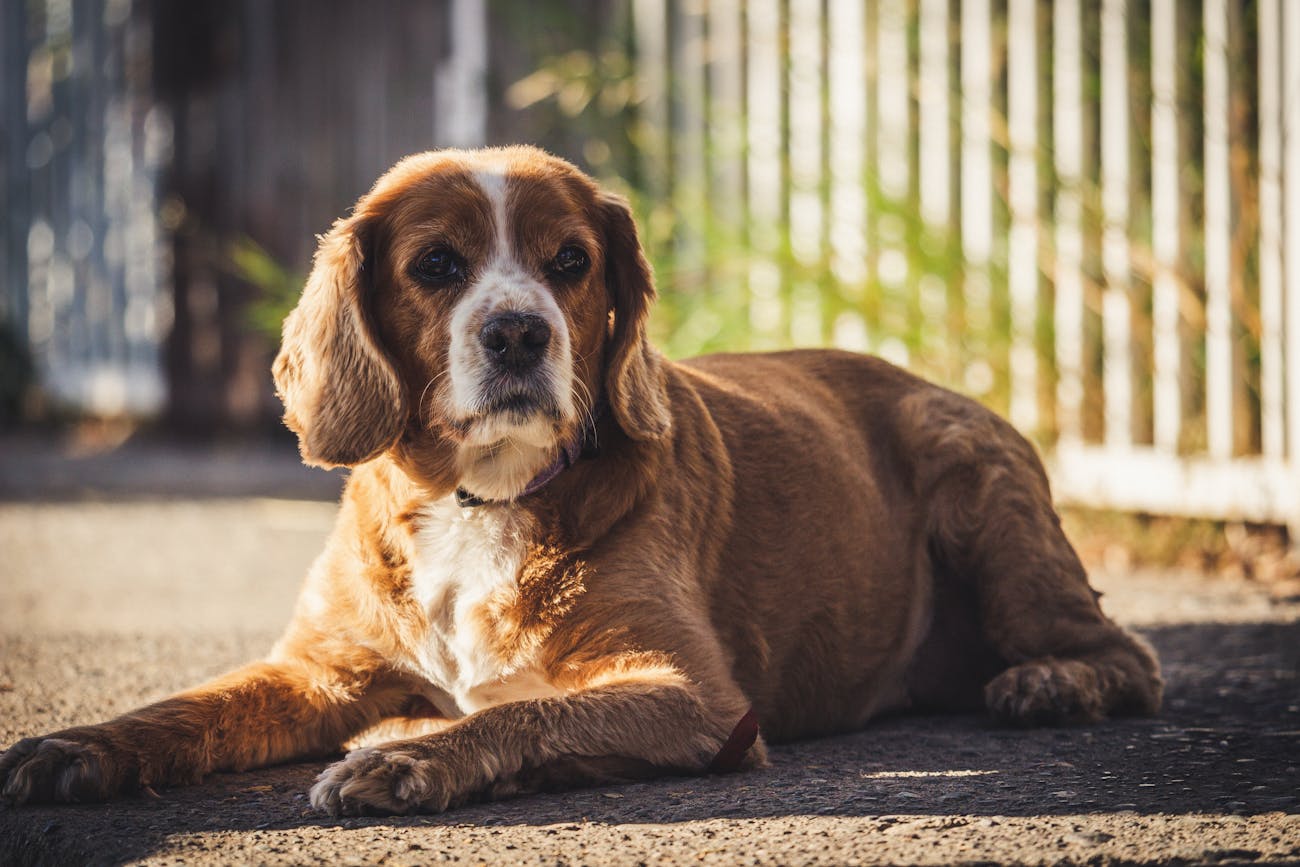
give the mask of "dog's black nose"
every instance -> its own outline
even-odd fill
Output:
[[[550,340],[552,330],[541,316],[528,313],[510,312],[495,314],[489,318],[479,331],[479,340],[490,358],[509,370],[520,371],[528,369],[536,365]]]

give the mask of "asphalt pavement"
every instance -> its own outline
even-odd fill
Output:
[[[1125,572],[1096,575],[1108,612],[1147,635],[1162,655],[1168,682],[1166,709],[1159,717],[1079,727],[1022,731],[997,728],[980,716],[904,716],[877,722],[861,733],[774,748],[771,768],[748,774],[671,779],[467,807],[437,817],[333,819],[311,811],[305,793],[325,761],[214,777],[202,785],[101,805],[0,809],[0,864],[450,863],[473,864],[801,864],[962,863],[1085,864],[1300,863],[1300,603],[1273,600],[1259,585],[1186,572]],[[0,438],[0,745],[65,726],[99,721],[198,682],[266,652],[288,616],[298,582],[330,529],[339,477],[299,468],[291,449],[266,446],[213,448],[146,443],[72,457],[60,443]]]

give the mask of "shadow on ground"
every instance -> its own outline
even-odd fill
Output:
[[[288,433],[275,438],[229,441],[188,441],[134,436],[113,445],[80,443],[71,433],[7,434],[0,438],[0,501],[69,502],[109,499],[120,502],[140,499],[261,497],[337,501],[347,472],[327,471],[304,466]]]
[[[886,826],[894,816],[971,817],[1029,817],[1104,814],[1209,814],[1245,816],[1299,812],[1300,768],[1300,623],[1174,625],[1144,631],[1162,655],[1168,682],[1165,711],[1158,718],[1119,720],[1096,726],[1022,731],[997,728],[978,716],[900,717],[881,721],[861,733],[777,747],[770,769],[741,775],[673,779],[470,806],[438,816],[330,820],[311,811],[305,793],[323,763],[288,766],[250,773],[217,775],[203,786],[165,791],[161,800],[131,799],[100,806],[6,809],[0,812],[0,862],[123,862],[149,857],[188,835],[330,827],[357,829],[534,827],[542,834],[577,823],[662,825],[718,819],[765,819],[775,817],[878,817]]]

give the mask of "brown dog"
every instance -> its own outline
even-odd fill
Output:
[[[319,776],[311,802],[329,812],[440,810],[473,797],[658,774],[762,765],[765,742],[854,730],[884,710],[986,706],[1014,724],[1098,719],[1109,713],[1154,713],[1163,687],[1152,651],[1104,617],[1052,508],[1046,477],[1031,445],[983,407],[872,358],[827,351],[715,356],[672,364],[646,343],[645,320],[655,292],[628,207],[565,162],[530,148],[418,154],[399,163],[321,241],[309,282],[286,326],[274,376],[308,463],[353,466],[332,538],[310,571],[291,625],[266,660],[110,722],[23,740],[0,758],[3,795],[13,802],[92,800],[143,787],[193,782],[207,773],[333,753],[364,738],[404,737],[350,753]]]

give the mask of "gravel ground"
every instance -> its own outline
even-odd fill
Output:
[[[1164,864],[1300,863],[1300,604],[1272,602],[1258,586],[1182,573],[1123,573],[1097,576],[1109,613],[1141,630],[1161,652],[1169,685],[1161,717],[1066,729],[1018,731],[995,728],[979,716],[900,717],[879,722],[859,734],[775,748],[770,769],[743,775],[674,779],[471,807],[432,817],[333,820],[311,812],[304,795],[323,762],[217,776],[201,786],[106,805],[0,810],[0,863],[544,863],[585,864],[885,863]],[[337,483],[297,477],[281,455],[213,466],[211,455],[168,452],[168,466],[206,482],[189,486],[216,496],[160,499],[121,483],[120,463],[111,459],[70,468],[57,460],[59,486],[41,489],[35,460],[0,446],[0,568],[0,743],[125,711],[245,661],[268,648],[287,617],[298,580],[328,531],[334,510],[328,502],[259,498],[273,474],[284,472],[289,491],[309,497]]]

